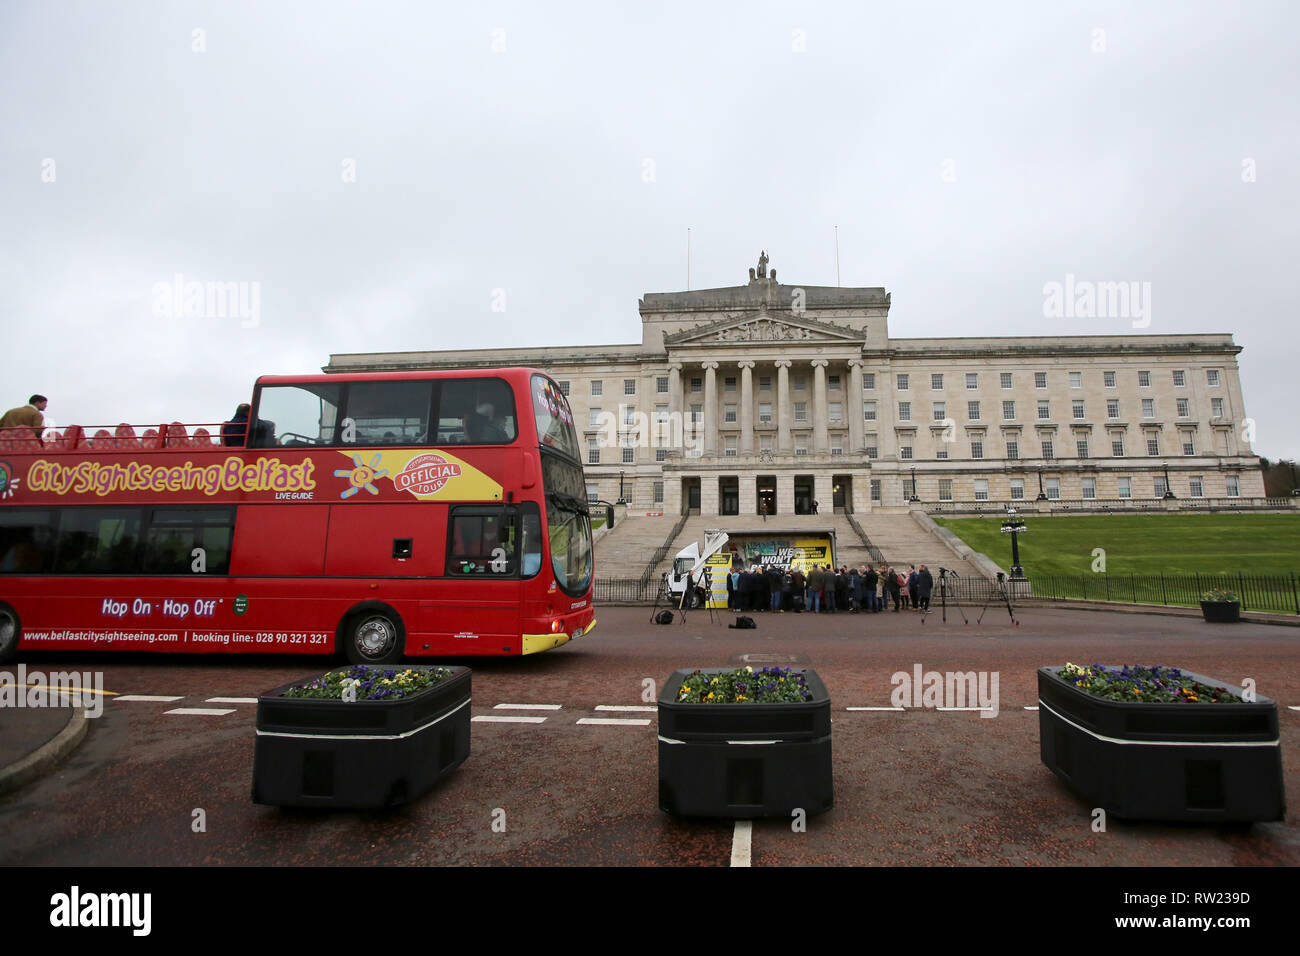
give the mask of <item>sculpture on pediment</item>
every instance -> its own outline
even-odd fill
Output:
[[[813,336],[811,330],[766,320],[768,321],[754,321],[718,331],[713,339],[719,342],[812,340]]]
[[[758,261],[757,274],[757,278],[767,278],[767,266],[769,259],[765,250],[762,250]]]

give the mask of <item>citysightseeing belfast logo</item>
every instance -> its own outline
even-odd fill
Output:
[[[20,479],[14,476],[13,466],[7,461],[0,460],[0,499],[13,497],[20,483]]]
[[[378,469],[383,453],[376,453],[369,464],[363,464],[362,458],[356,454],[351,456],[355,468],[335,470],[334,476],[348,479],[350,487],[340,493],[340,499],[347,499],[364,489],[374,496],[379,494],[378,488],[372,483],[377,479],[388,475],[387,469]]]
[[[247,492],[307,493],[315,490],[314,463],[309,457],[292,464],[275,457],[261,458],[251,462],[232,455],[219,464],[195,465],[192,460],[179,464],[153,464],[136,461],[107,463],[84,461],[69,465],[38,459],[28,469],[26,487],[32,492],[52,493],[58,495],[93,493],[101,498],[115,491],[156,493],[198,491],[208,496],[237,491]]]
[[[426,453],[413,458],[393,479],[394,484],[399,490],[408,491],[417,496],[437,494],[450,480],[461,476],[463,468],[457,463],[449,461],[441,455],[434,453]]]

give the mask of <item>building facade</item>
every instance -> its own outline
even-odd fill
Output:
[[[586,444],[589,498],[626,501],[637,512],[776,515],[831,508],[850,511],[903,510],[915,503],[1114,499],[1260,498],[1264,493],[1259,459],[1251,452],[1236,355],[1241,351],[1227,334],[1022,337],[890,338],[888,327],[890,296],[884,289],[780,285],[764,253],[744,286],[645,295],[639,302],[643,333],[638,345],[332,355],[326,373],[526,365],[548,371],[566,392]]]

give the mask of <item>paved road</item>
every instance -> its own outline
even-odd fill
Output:
[[[728,866],[742,844],[729,822],[676,820],[657,810],[655,713],[597,708],[641,707],[647,678],[658,688],[675,668],[770,660],[812,665],[826,681],[834,707],[835,808],[796,833],[785,821],[756,821],[749,846],[753,865],[1300,865],[1300,826],[1293,811],[1284,822],[1239,829],[1128,824],[1111,819],[1104,834],[1092,832],[1090,809],[1063,787],[1038,759],[1035,668],[1062,662],[1167,663],[1237,683],[1249,677],[1282,707],[1283,760],[1293,807],[1300,792],[1300,720],[1299,631],[1262,625],[1213,626],[1184,618],[1048,609],[1019,611],[1020,627],[990,609],[981,625],[906,613],[863,616],[757,615],[757,631],[730,630],[695,611],[685,625],[651,626],[646,609],[605,608],[593,635],[555,651],[526,659],[466,661],[475,668],[471,757],[453,776],[420,800],[393,813],[287,812],[250,803],[255,705],[239,700],[322,669],[326,660],[46,654],[25,657],[28,668],[100,670],[112,698],[78,750],[54,774],[0,800],[0,864],[616,864]],[[890,705],[891,674],[922,669],[998,672],[999,714],[991,719],[974,712],[847,710]],[[528,723],[481,720],[506,716],[542,718]],[[560,705],[546,710],[500,707],[524,704]],[[595,718],[649,723],[578,723]]]

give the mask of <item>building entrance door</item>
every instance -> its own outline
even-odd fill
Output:
[[[836,513],[846,513],[852,511],[852,477],[847,475],[835,475],[833,479],[833,508]]]
[[[724,477],[719,479],[719,489],[720,515],[739,515],[739,481],[737,477]]]
[[[812,507],[814,482],[812,476],[800,476],[796,475],[794,481],[795,514],[812,514]]]
[[[700,481],[698,477],[682,478],[683,486],[683,513],[699,515],[701,506]]]
[[[776,494],[776,481],[775,476],[757,476],[756,483],[757,513],[761,514],[772,515],[776,514],[777,503]]]

